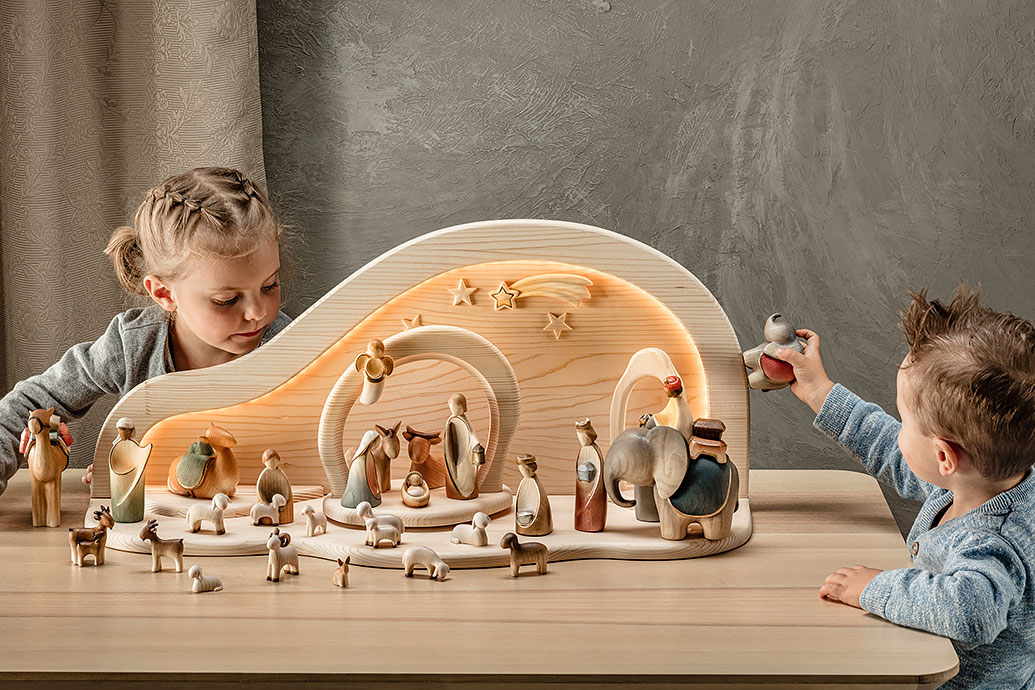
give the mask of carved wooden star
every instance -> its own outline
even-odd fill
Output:
[[[402,319],[405,331],[406,330],[423,326],[422,325],[421,320],[421,316],[422,315],[418,314],[410,319]]]
[[[555,336],[555,339],[560,339],[562,332],[573,330],[566,322],[567,312],[555,316],[553,313],[547,313],[549,320],[548,325],[541,330],[545,331],[549,330],[553,332]]]
[[[447,288],[453,296],[453,306],[456,306],[462,303],[466,303],[468,305],[473,305],[471,297],[472,293],[479,289],[476,287],[468,287],[464,279],[460,279],[457,288]]]
[[[512,309],[515,307],[514,300],[519,295],[519,291],[508,289],[506,282],[502,282],[496,292],[490,293],[495,303],[493,309],[498,310],[506,308]]]

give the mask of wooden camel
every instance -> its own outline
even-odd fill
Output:
[[[54,407],[45,410],[39,409],[32,411],[28,418],[27,429],[28,437],[23,443],[21,449],[25,456],[30,472],[32,519],[33,526],[56,527],[60,525],[61,497],[61,474],[68,464],[68,445],[60,433],[56,434],[56,441],[51,442],[51,424]]]

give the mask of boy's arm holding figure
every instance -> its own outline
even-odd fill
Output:
[[[19,382],[0,401],[0,494],[5,490],[9,479],[18,469],[20,455],[18,449],[20,435],[32,410],[52,408],[63,420],[76,419],[83,416],[97,399],[108,393],[118,394],[126,384],[127,368],[120,327],[120,317],[116,316],[104,334],[97,341],[81,343],[72,347],[54,364],[42,373]]]
[[[808,329],[799,329],[796,334],[805,339],[804,354],[788,349],[778,350],[776,355],[792,365],[796,377],[790,389],[817,413],[814,425],[821,431],[837,440],[847,451],[860,460],[868,472],[879,480],[892,486],[901,497],[923,501],[935,487],[917,478],[909,468],[898,446],[898,433],[902,424],[875,404],[865,402],[844,387],[830,380],[823,367],[818,334]]]

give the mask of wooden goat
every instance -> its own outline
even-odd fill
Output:
[[[510,577],[518,577],[520,565],[535,564],[538,575],[547,573],[547,566],[549,551],[545,544],[534,542],[527,542],[523,544],[518,541],[517,535],[512,532],[507,532],[500,541],[500,548],[510,549]]]
[[[138,537],[143,541],[150,541],[152,560],[152,572],[160,572],[162,568],[162,557],[171,558],[175,565],[175,572],[182,573],[184,545],[183,539],[162,539],[157,536],[157,520],[151,519],[145,524]]]
[[[94,511],[93,516],[99,523],[97,527],[89,528],[69,528],[69,537],[72,562],[78,566],[83,566],[85,557],[89,555],[94,555],[94,564],[98,566],[104,564],[107,530],[115,525],[109,507],[103,505],[100,510]]]
[[[299,564],[297,548],[290,545],[290,534],[281,534],[279,528],[275,528],[265,545],[269,550],[267,581],[279,582],[281,572],[297,575],[299,574]]]

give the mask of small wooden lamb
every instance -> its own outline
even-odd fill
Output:
[[[406,576],[411,577],[416,566],[420,566],[427,569],[431,580],[441,581],[447,579],[449,572],[449,567],[433,549],[423,546],[411,546],[406,549],[402,557],[402,561]]]
[[[175,565],[175,572],[182,573],[184,548],[183,539],[162,539],[157,536],[157,520],[151,519],[145,524],[138,537],[143,541],[150,541],[152,560],[152,572],[162,572],[162,557],[171,558]]]
[[[487,514],[483,512],[478,512],[473,516],[472,525],[461,524],[454,527],[451,534],[450,541],[457,544],[461,543],[476,546],[483,547],[488,545],[488,538],[485,529],[491,520]]]
[[[192,588],[192,593],[200,593],[214,591],[220,591],[224,588],[221,579],[215,576],[203,576],[201,568],[197,565],[193,565],[188,571],[188,576],[193,579]]]
[[[332,575],[332,584],[337,587],[344,588],[348,587],[349,579],[349,572],[350,556],[347,556],[345,560],[338,559],[338,566],[334,571]]]
[[[267,581],[279,582],[281,572],[297,575],[299,574],[299,566],[298,553],[296,547],[290,545],[290,534],[281,534],[279,528],[275,528],[265,545],[269,550]]]
[[[323,512],[315,510],[311,505],[305,505],[302,509],[301,513],[305,516],[306,524],[306,536],[312,537],[319,533],[327,534],[327,520],[326,516]]]
[[[200,504],[191,505],[187,512],[186,518],[188,523],[190,532],[195,533],[201,529],[203,521],[207,520],[212,523],[217,535],[222,535],[226,532],[223,520],[223,512],[229,506],[230,500],[228,495],[224,493],[218,493],[213,496],[210,507]]]
[[[405,532],[405,528],[401,519],[394,515],[389,514],[375,515],[369,502],[363,501],[357,505],[356,510],[359,517],[365,520],[372,518],[376,520],[379,525],[386,525],[394,527],[401,536]]]
[[[520,543],[513,532],[508,532],[503,537],[500,543],[500,548],[510,549],[510,577],[518,577],[520,565],[535,564],[538,575],[547,573],[547,563],[549,555],[549,551],[545,544],[534,542]]]
[[[374,548],[379,548],[380,541],[388,540],[393,548],[399,544],[401,540],[401,535],[398,529],[393,525],[385,523],[381,525],[376,517],[370,517],[365,520],[366,534],[365,544]]]
[[[278,493],[273,495],[270,505],[260,501],[253,505],[250,511],[250,517],[253,525],[260,525],[264,524],[274,526],[279,524],[280,509],[286,505],[287,499],[281,494]]]

